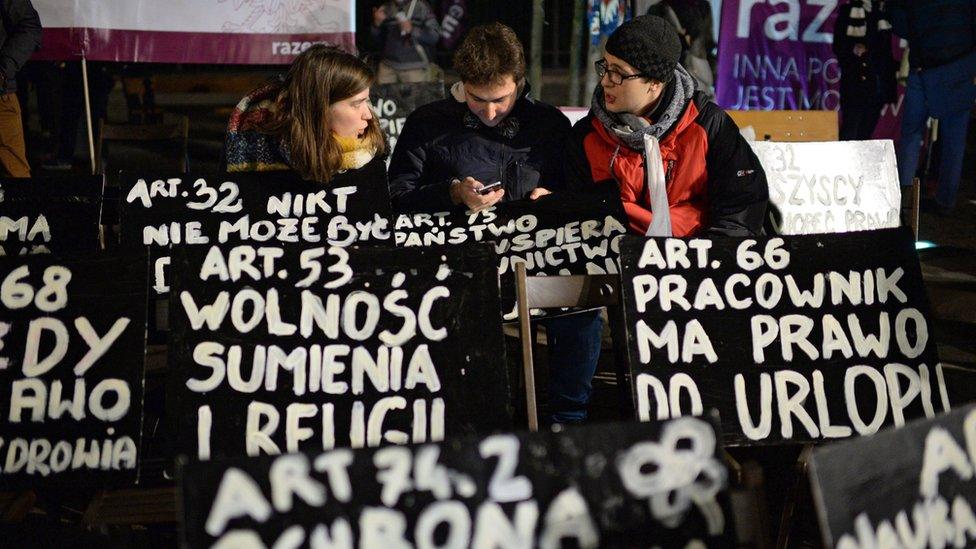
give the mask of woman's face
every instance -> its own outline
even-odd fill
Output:
[[[331,131],[338,136],[355,138],[363,135],[368,126],[368,121],[372,119],[373,115],[369,100],[370,89],[367,88],[361,92],[341,101],[334,103],[329,107],[330,113]]]

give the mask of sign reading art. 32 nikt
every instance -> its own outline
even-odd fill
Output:
[[[512,427],[502,328],[498,314],[498,287],[495,258],[488,245],[399,249],[380,247],[217,246],[173,249],[173,289],[170,308],[171,340],[181,342],[169,352],[172,390],[168,403],[180,437],[177,452],[203,459],[242,455],[255,455],[444,440],[451,436],[486,433]]]
[[[182,468],[183,526],[186,547],[268,547],[272,546],[426,548],[622,547],[652,545],[665,548],[734,547],[728,501],[728,473],[719,456],[718,438],[712,424],[700,418],[682,418],[662,423],[636,423],[578,427],[558,433],[495,434],[485,438],[461,437],[442,443],[357,450],[339,449],[321,453],[191,463]]]
[[[383,161],[377,158],[362,169],[337,175],[328,186],[304,180],[289,172],[253,173],[236,173],[216,175],[180,175],[170,176],[122,174],[121,242],[127,248],[151,247],[154,281],[153,288],[158,295],[168,292],[168,246],[195,246],[230,243],[273,244],[305,243],[316,246],[344,246],[388,241],[391,237],[389,229],[390,206]]]
[[[720,413],[727,444],[746,444],[829,439],[876,432],[883,426],[904,424],[906,419],[931,417],[976,392],[972,384],[946,384],[937,357],[919,265],[910,234],[902,228],[837,235],[747,239],[715,238],[674,239],[625,237],[621,245],[622,280],[628,351],[638,412],[641,419],[672,417],[716,407]]]
[[[0,487],[39,486],[44,484],[100,486],[131,483],[136,480],[142,427],[143,381],[147,287],[147,262],[144,255],[135,257],[103,256],[71,259],[47,254],[0,258],[0,410]]]

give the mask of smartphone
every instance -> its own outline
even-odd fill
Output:
[[[486,194],[502,187],[502,181],[497,181],[490,184],[486,185],[476,191],[482,195]]]

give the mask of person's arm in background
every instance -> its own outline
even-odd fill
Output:
[[[411,35],[417,43],[427,47],[434,47],[440,39],[440,27],[435,15],[429,5],[424,0],[417,0],[417,5],[413,19],[414,24],[412,25]]]
[[[4,80],[1,87],[6,92],[6,80],[15,78],[17,73],[35,51],[40,47],[42,28],[39,16],[29,0],[10,0],[2,3],[4,25],[10,25],[7,29],[7,36],[0,50],[0,76]]]
[[[452,209],[454,205],[451,200],[449,190],[451,179],[447,178],[440,181],[432,181],[427,158],[427,143],[429,139],[423,127],[427,124],[426,120],[416,118],[418,113],[412,113],[407,119],[397,140],[388,170],[390,194],[394,211],[403,212],[426,211],[430,212],[445,211]]]
[[[373,42],[373,46],[376,50],[381,51],[384,45],[385,35],[383,27],[386,20],[389,16],[385,2],[372,8],[372,23],[370,27],[370,36]]]

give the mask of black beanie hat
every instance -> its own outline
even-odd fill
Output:
[[[682,51],[681,42],[676,32],[670,24],[662,18],[651,15],[644,15],[624,23],[613,32],[607,41],[605,48],[605,52],[625,61],[632,66],[641,74],[647,77],[667,84],[672,79]]]

